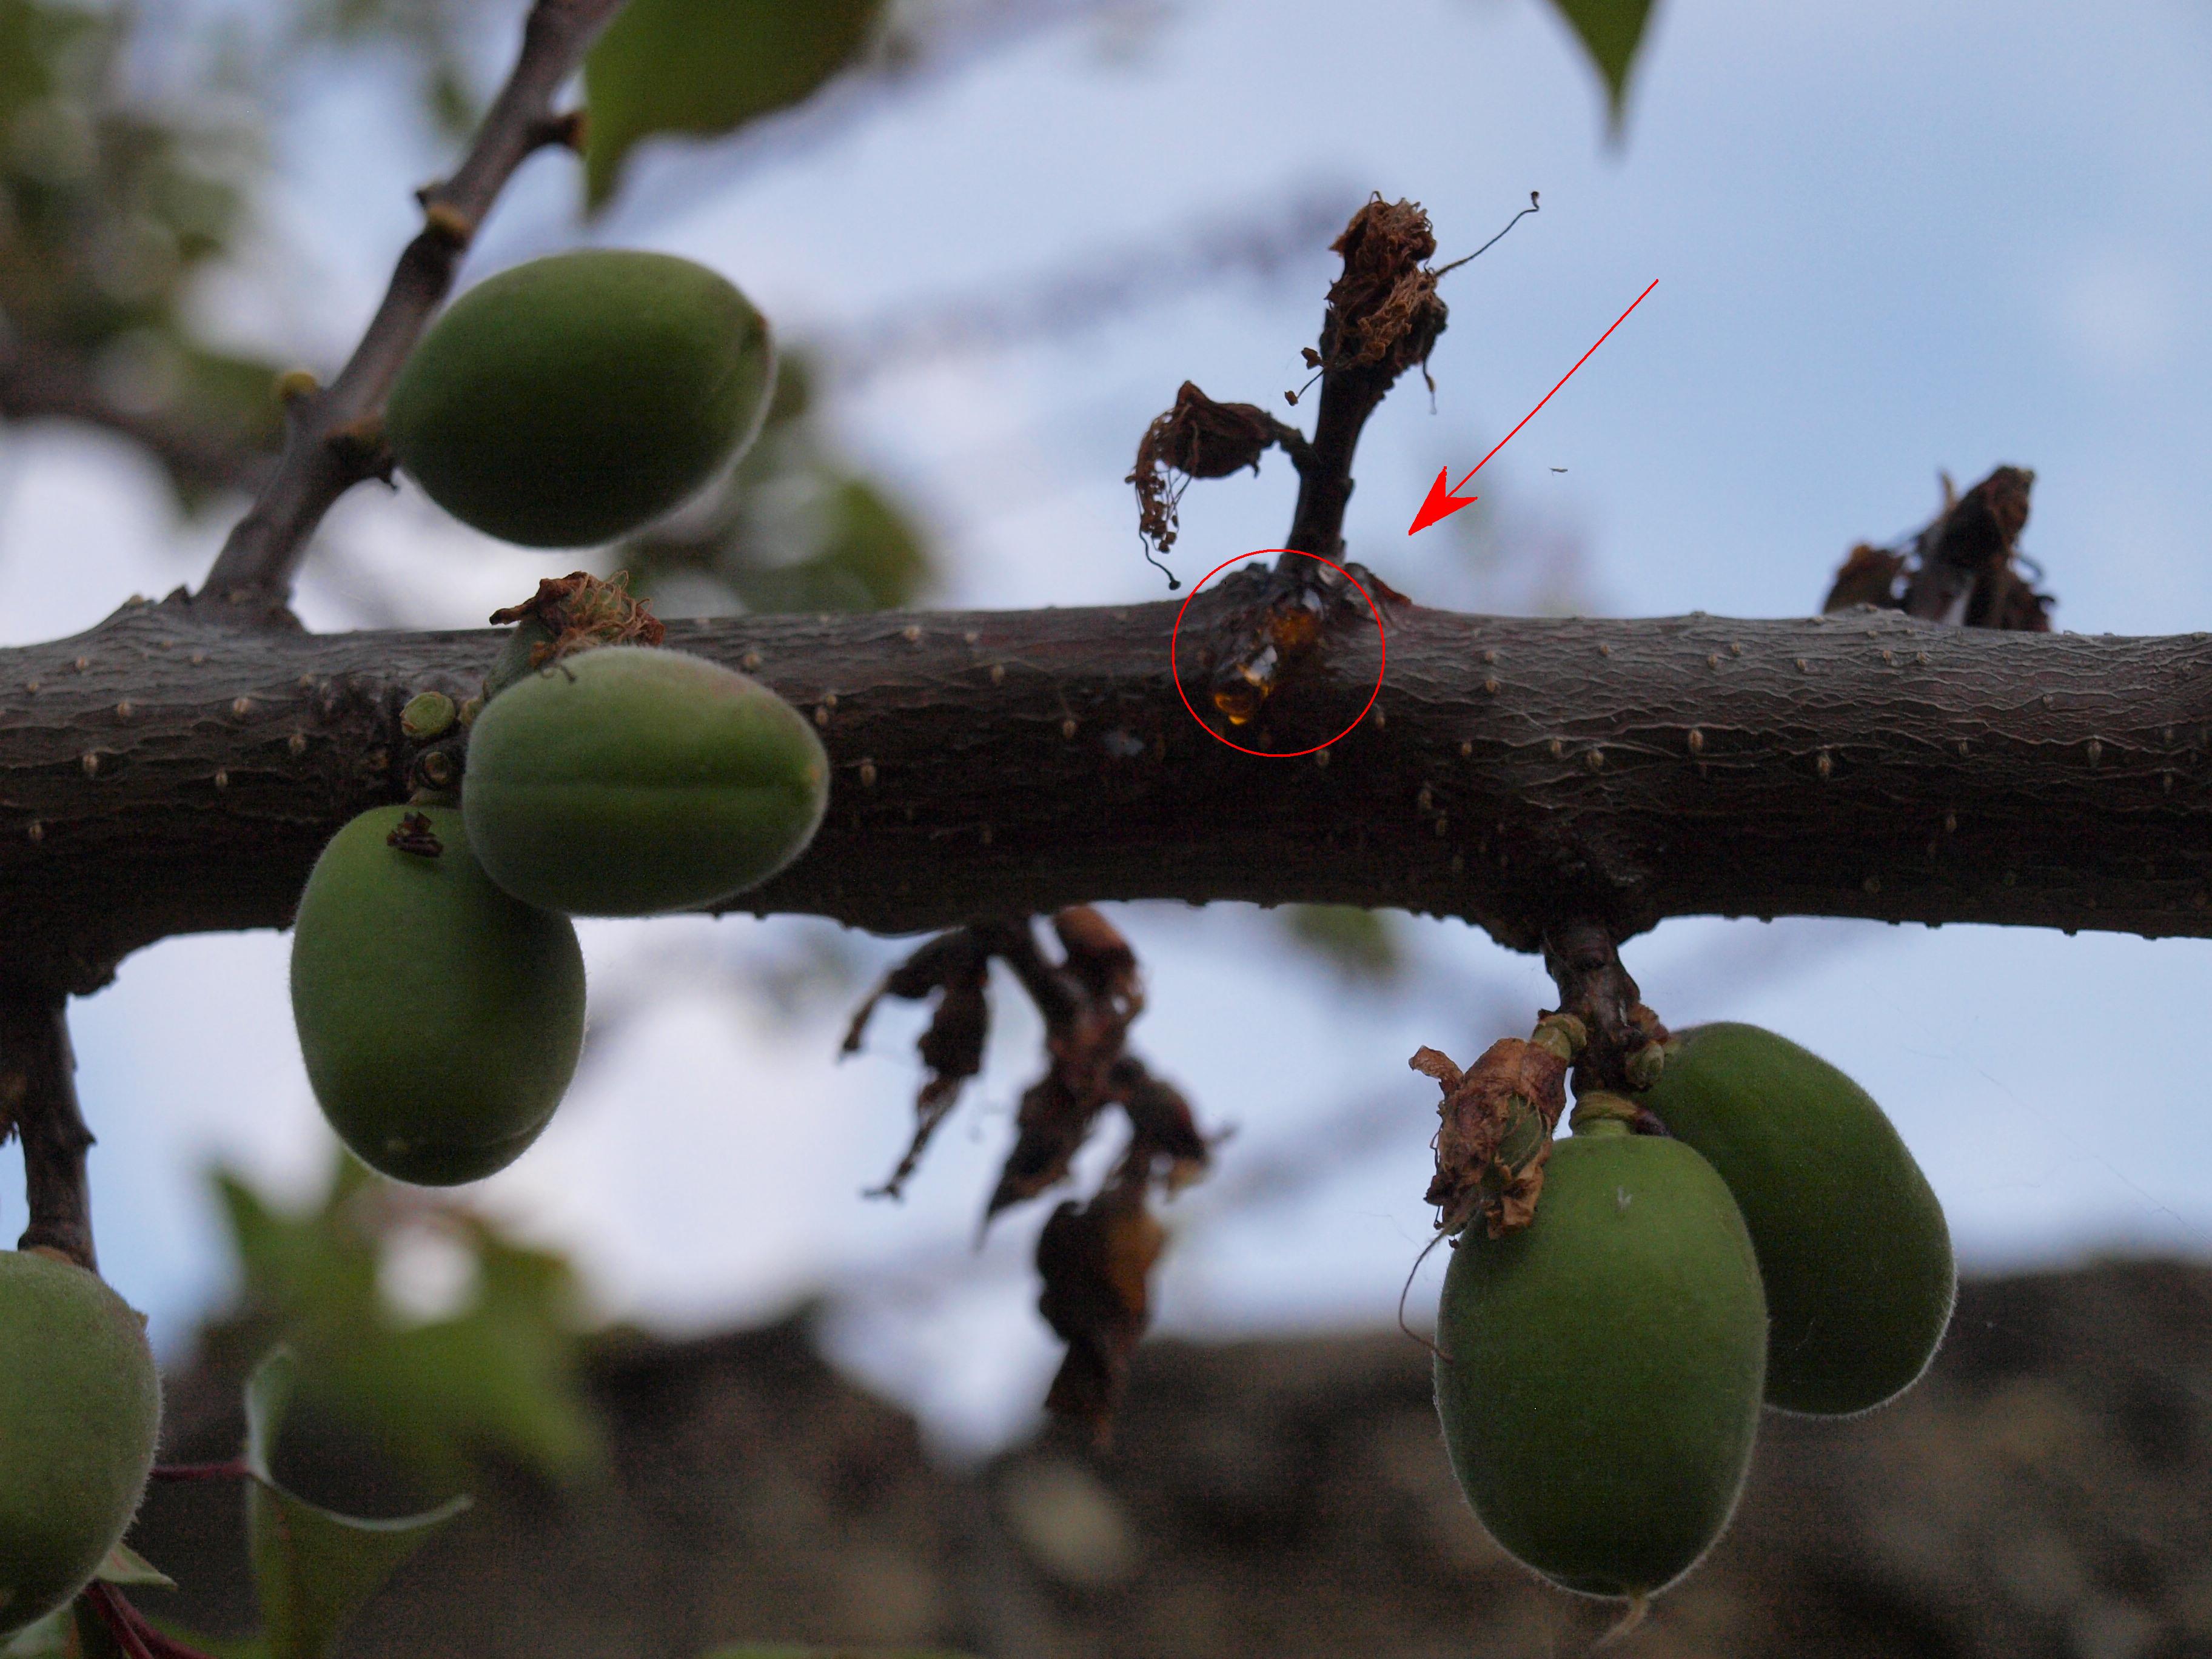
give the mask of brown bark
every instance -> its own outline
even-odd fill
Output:
[[[1259,759],[1218,744],[1186,713],[1167,668],[1173,604],[1113,608],[731,619],[672,624],[668,643],[750,669],[817,719],[836,768],[830,816],[807,855],[736,908],[814,913],[890,933],[1115,898],[1349,902],[1463,916],[1522,950],[1563,921],[1595,921],[1625,936],[1673,915],[1818,915],[2212,935],[2212,635],[2116,638],[1951,629],[1875,611],[1795,621],[1505,619],[1391,606],[1387,678],[1373,713],[1326,758]],[[0,928],[14,975],[80,991],[100,984],[126,952],[173,933],[283,925],[316,850],[352,812],[400,796],[409,757],[397,710],[416,690],[471,691],[496,644],[491,632],[321,635],[219,626],[198,606],[132,605],[77,639],[0,652]],[[1375,680],[1372,626],[1336,636],[1237,740],[1288,750],[1327,737],[1358,710]],[[1241,592],[1235,582],[1196,601],[1184,627],[1184,680],[1205,683],[1190,643]]]

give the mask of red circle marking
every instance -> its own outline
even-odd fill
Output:
[[[1254,550],[1224,562],[1199,580],[1180,609],[1170,640],[1170,673],[1182,700],[1194,722],[1208,735],[1235,750],[1264,758],[1293,758],[1318,752],[1343,739],[1360,723],[1378,697],[1387,664],[1387,640],[1378,607],[1372,597],[1344,567],[1322,556],[1295,549],[1276,548]],[[1177,652],[1180,628],[1189,606],[1208,580],[1223,570],[1246,559],[1280,553],[1292,553],[1328,565],[1354,587],[1369,605],[1376,624],[1380,656],[1376,683],[1364,706],[1342,730],[1326,741],[1297,751],[1262,751],[1234,743],[1209,726],[1197,714],[1181,683]]]

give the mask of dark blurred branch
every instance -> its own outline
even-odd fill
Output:
[[[520,56],[459,167],[447,180],[422,191],[425,226],[404,250],[383,301],[346,365],[331,386],[293,399],[285,451],[261,496],[232,531],[200,594],[254,620],[283,616],[295,574],[312,532],[331,505],[352,485],[387,472],[391,463],[375,422],[387,392],[423,329],[450,289],[461,258],[504,185],[527,156],[548,145],[573,143],[579,130],[574,119],[556,116],[552,101],[623,0],[536,0],[526,21]]]
[[[86,1154],[94,1140],[81,1116],[74,1082],[75,1061],[68,1035],[64,993],[13,981],[0,981],[0,1133],[11,1123],[22,1145],[29,1223],[18,1248],[46,1247],[61,1252],[89,1269],[97,1270],[86,1176]]]
[[[1269,281],[1316,257],[1331,231],[1345,223],[1352,191],[1314,187],[1274,205],[1253,209],[1236,217],[1211,214],[1201,222],[1137,244],[1116,243],[1113,251],[1093,250],[1061,269],[1027,279],[998,279],[988,288],[812,337],[810,343],[830,361],[836,380],[847,386],[941,356],[1012,348],[1039,340],[1054,340],[1184,296],[1230,276]]]
[[[275,458],[240,443],[228,441],[201,423],[123,408],[105,393],[87,362],[32,339],[21,337],[0,348],[0,415],[12,421],[58,416],[108,429],[143,447],[178,477],[204,486],[250,490],[258,488],[270,475]]]

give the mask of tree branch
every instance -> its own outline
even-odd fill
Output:
[[[526,21],[522,47],[512,75],[489,111],[465,160],[449,179],[422,192],[425,226],[403,252],[382,302],[347,364],[329,387],[293,399],[285,450],[262,495],[231,532],[201,594],[234,608],[230,614],[263,620],[283,615],[294,576],[310,536],[331,506],[353,485],[388,471],[391,461],[373,424],[398,370],[451,287],[460,258],[501,191],[523,161],[539,148],[573,141],[577,124],[555,117],[551,102],[623,0],[536,0]]]
[[[94,1141],[80,1113],[74,1082],[75,1062],[66,1025],[64,994],[11,980],[0,981],[0,1139],[10,1122],[22,1144],[29,1221],[18,1248],[46,1247],[60,1251],[88,1269],[97,1272],[86,1176],[86,1154]]]
[[[74,420],[109,430],[140,444],[176,475],[206,486],[240,489],[257,489],[270,475],[274,459],[242,443],[228,441],[204,423],[122,409],[100,388],[88,365],[79,359],[27,337],[0,345],[0,413],[11,421],[50,416]]]
[[[2212,635],[2136,639],[1952,629],[1871,611],[1796,621],[1510,619],[1393,606],[1387,680],[1373,713],[1323,755],[1282,760],[1236,753],[1196,726],[1168,670],[1174,605],[672,622],[667,642],[751,672],[815,718],[835,767],[830,813],[809,854],[734,908],[812,913],[894,933],[1116,898],[1346,903],[1459,915],[1527,951],[1559,924],[1588,918],[1622,939],[1670,915],[1825,915],[2212,936]],[[311,635],[218,626],[197,605],[129,606],[80,638],[0,652],[0,927],[15,975],[60,988],[93,989],[129,951],[173,933],[284,925],[319,848],[352,813],[403,797],[412,757],[398,712],[420,690],[471,696],[501,640],[495,632]],[[1289,750],[1326,739],[1356,714],[1376,683],[1373,629],[1337,635],[1238,740]],[[1227,591],[1192,603],[1185,640],[1241,602]]]

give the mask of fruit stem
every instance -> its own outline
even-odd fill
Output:
[[[66,994],[21,981],[0,981],[0,1132],[11,1124],[21,1142],[29,1222],[18,1247],[50,1249],[94,1273],[98,1268],[90,1219],[85,1156],[94,1139],[82,1119],[74,1084],[75,1060],[66,1024]]]
[[[80,1601],[103,1624],[129,1659],[209,1659],[205,1655],[155,1629],[111,1583],[96,1580],[81,1594]]]
[[[1610,1648],[1636,1632],[1645,1621],[1649,1612],[1650,1598],[1649,1593],[1640,1590],[1630,1593],[1628,1607],[1620,1620],[1601,1635],[1590,1650],[1593,1654]]]
[[[1626,1135],[1634,1133],[1640,1120],[1649,1115],[1626,1097],[1602,1090],[1593,1090],[1579,1095],[1569,1121],[1571,1133],[1579,1136]]]
[[[1650,1011],[1643,1008],[1638,987],[1620,961],[1612,927],[1592,916],[1549,925],[1542,936],[1545,963],[1559,992],[1561,1013],[1576,1017],[1584,1029],[1588,1042],[1577,1056],[1574,1079],[1578,1090],[1628,1091],[1650,1062],[1642,1054],[1652,1042]]]

